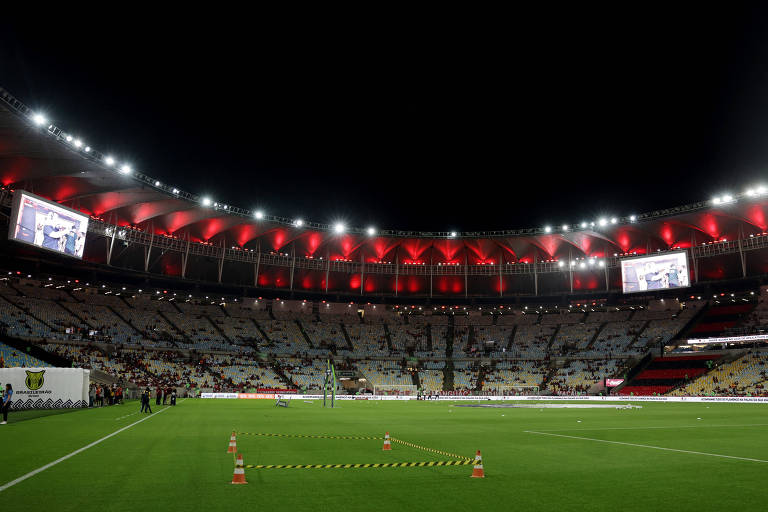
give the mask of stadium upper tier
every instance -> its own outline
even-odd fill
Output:
[[[620,212],[594,218],[573,219],[567,224],[497,232],[415,232],[347,227],[283,218],[246,210],[213,199],[188,193],[109,158],[68,132],[46,122],[4,90],[0,89],[0,204],[8,209],[13,190],[23,189],[91,216],[84,256],[85,261],[175,277],[270,289],[371,296],[476,296],[545,295],[621,289],[620,258],[685,248],[693,260],[689,266],[691,283],[767,274],[768,270],[768,190],[759,186],[744,192],[734,191],[709,201],[643,214]]]

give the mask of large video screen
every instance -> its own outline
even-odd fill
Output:
[[[690,286],[687,253],[683,250],[660,255],[634,258],[621,260],[621,266],[623,289],[623,293],[632,293],[663,289],[681,288]]]
[[[39,247],[48,250],[78,258],[82,258],[86,239],[89,217],[85,215],[34,195],[25,191],[16,190],[9,225],[9,239]]]

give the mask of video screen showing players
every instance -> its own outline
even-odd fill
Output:
[[[83,255],[86,240],[89,218],[85,215],[24,191],[16,190],[15,194],[9,229],[9,238],[17,241],[81,259]]]
[[[624,293],[632,293],[664,289],[681,288],[690,286],[689,270],[686,251],[678,251],[661,255],[626,259],[621,259],[622,284]]]

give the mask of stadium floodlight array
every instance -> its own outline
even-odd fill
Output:
[[[231,214],[299,228],[305,228],[338,233],[338,224],[324,224],[276,216],[267,216],[261,210],[253,211],[213,201],[208,197],[182,191],[175,187],[164,184],[157,179],[133,170],[131,166],[125,163],[117,167],[115,157],[94,150],[80,139],[50,123],[45,113],[32,110],[0,86],[0,98],[8,107],[37,128],[44,129],[45,133],[77,152],[84,158],[171,195],[208,207],[223,210]],[[732,204],[743,198],[751,199],[768,194],[768,188],[764,184],[747,189],[743,194],[723,194],[710,200],[638,215],[633,214],[623,217],[600,218],[591,222],[583,221],[577,224],[583,231],[597,226],[603,228],[624,223],[633,223],[665,216],[704,209],[713,205],[718,206]],[[433,238],[469,238],[482,237],[486,238],[522,235],[553,234],[551,225],[539,228],[475,232],[420,232],[396,230],[383,230],[379,233],[383,236]],[[372,228],[344,227],[343,233],[376,235],[378,231]],[[561,231],[566,234],[570,229],[569,224],[564,224]]]

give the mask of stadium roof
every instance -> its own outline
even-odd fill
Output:
[[[107,157],[41,118],[0,88],[0,180],[4,186],[27,190],[116,225],[133,227],[154,233],[243,248],[259,247],[261,251],[291,251],[298,256],[427,264],[531,262],[569,257],[606,257],[614,254],[645,253],[763,235],[768,229],[768,190],[760,187],[707,201],[634,216],[582,220],[570,225],[517,230],[467,233],[384,231],[369,232],[367,228],[333,226],[305,221],[300,225],[293,219],[264,215],[257,219],[256,213],[179,190],[117,162],[108,165]],[[674,201],[674,189],[660,186],[647,188],[638,182],[644,193],[667,194]],[[542,189],[542,200],[551,200]],[[636,194],[636,190],[628,189],[626,194]]]

